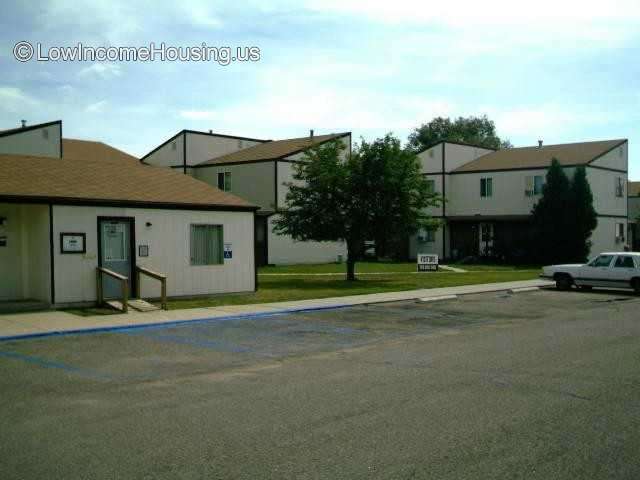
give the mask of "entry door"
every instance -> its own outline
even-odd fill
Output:
[[[255,260],[257,266],[265,266],[268,262],[268,238],[267,240],[268,229],[267,216],[260,216],[256,215],[255,220]]]
[[[130,293],[133,289],[133,262],[131,256],[132,231],[133,223],[131,219],[124,219],[112,220],[100,219],[99,224],[100,242],[99,263],[102,267],[128,277]],[[121,298],[121,282],[107,275],[103,275],[103,290],[105,299]]]
[[[490,223],[479,223],[479,251],[481,256],[486,256],[491,255],[493,250],[494,236],[494,224]]]

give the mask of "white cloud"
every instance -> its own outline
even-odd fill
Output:
[[[85,112],[90,113],[101,113],[105,110],[104,109],[108,103],[107,100],[103,100],[90,104],[85,108]]]
[[[111,63],[95,63],[91,65],[82,69],[77,74],[82,77],[88,77],[92,76],[104,79],[118,77],[122,75],[122,69],[120,65]]]
[[[13,113],[20,113],[27,109],[34,107],[41,103],[37,100],[24,92],[18,87],[0,86],[0,109]]]
[[[377,21],[388,23],[426,23],[430,22],[454,26],[508,25],[519,24],[529,25],[545,23],[559,25],[575,24],[582,21],[607,20],[628,20],[640,17],[640,4],[634,0],[614,0],[607,2],[596,0],[539,0],[534,4],[525,4],[508,0],[485,0],[480,2],[465,0],[451,0],[447,2],[430,2],[426,3],[422,0],[397,0],[393,2],[386,0],[370,0],[364,4],[359,0],[308,0],[306,6],[313,11],[350,14],[368,17]]]

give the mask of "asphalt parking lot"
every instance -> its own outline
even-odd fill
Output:
[[[640,478],[640,298],[628,293],[540,291],[513,295],[505,293],[464,296],[457,300],[433,303],[403,302],[251,318],[202,321],[182,325],[44,338],[0,343],[0,469],[3,479],[48,478],[453,478]]]

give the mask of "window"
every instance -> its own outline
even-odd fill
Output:
[[[624,223],[616,223],[616,241],[620,242],[624,241],[625,237],[625,227]]]
[[[206,225],[199,224],[195,225],[191,225],[190,240],[190,255],[191,265],[208,265],[223,264],[223,227],[220,225]]]
[[[428,179],[426,180],[427,188],[427,192],[430,194],[434,194],[435,192],[435,180],[433,179]]]
[[[218,189],[227,192],[231,191],[231,172],[218,172],[217,177],[217,181]]]
[[[434,243],[435,241],[435,231],[432,229],[420,229],[419,233],[418,234],[418,239],[420,242],[427,243]]]
[[[601,255],[592,260],[589,264],[589,266],[594,267],[608,267],[611,263],[613,256],[611,255]]]
[[[633,258],[630,256],[618,256],[614,265],[615,268],[635,268],[635,264]]]
[[[615,191],[616,197],[623,197],[624,195],[624,178],[622,177],[616,177],[615,182],[616,180],[615,187]]]
[[[481,178],[480,181],[480,196],[483,197],[491,197],[492,195],[492,178]]]
[[[541,175],[536,175],[534,176],[527,176],[526,179],[525,195],[530,196],[541,195],[544,183],[544,177]]]

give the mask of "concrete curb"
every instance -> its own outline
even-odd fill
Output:
[[[425,297],[418,299],[419,301],[424,303],[427,302],[432,302],[450,300],[454,300],[458,298],[458,295],[443,295],[445,296]]]

